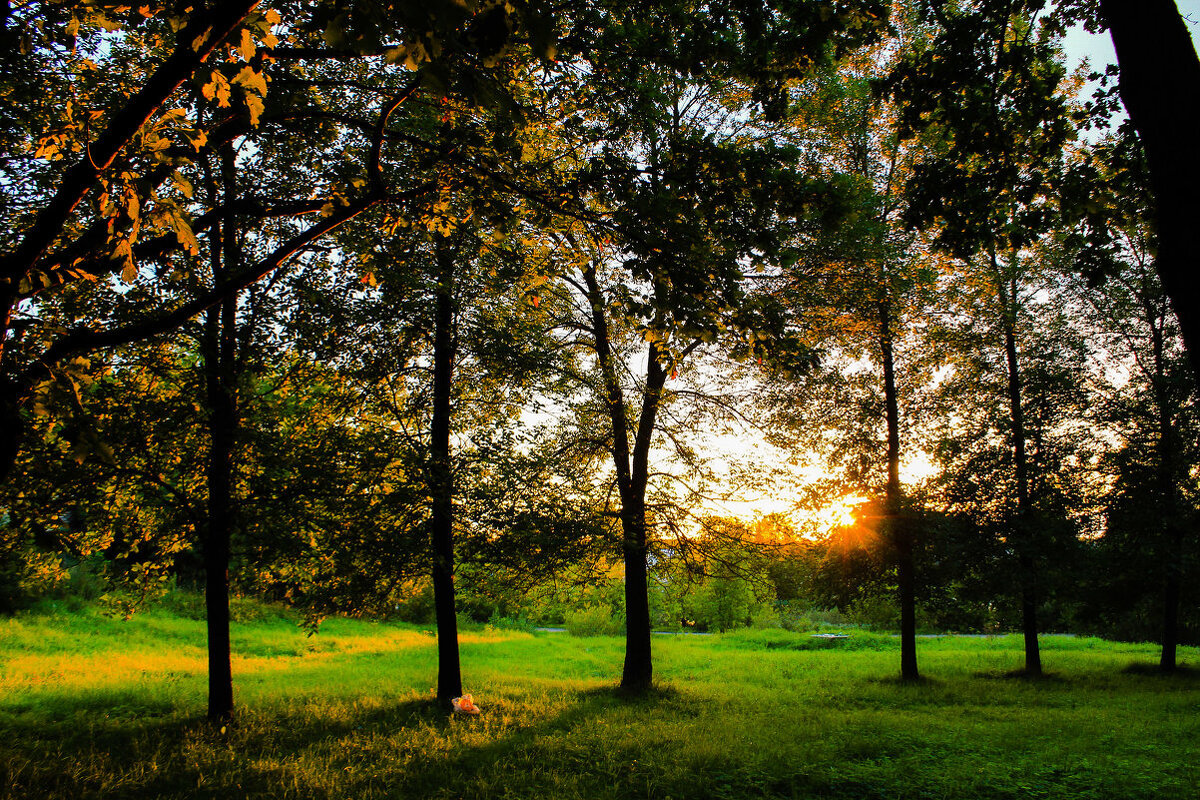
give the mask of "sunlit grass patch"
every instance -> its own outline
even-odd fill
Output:
[[[617,693],[623,639],[487,630],[463,632],[464,682],[484,710],[479,719],[453,719],[431,701],[436,672],[435,638],[419,627],[330,619],[313,638],[283,618],[234,624],[236,723],[222,734],[204,723],[204,623],[159,612],[123,622],[88,613],[20,618],[0,623],[0,797],[269,797],[274,798],[497,797],[578,798],[861,797],[982,798],[1186,796],[1200,779],[1190,744],[1200,732],[1198,681],[1124,671],[1130,663],[1153,663],[1155,647],[1059,637],[1044,639],[1046,666],[1057,678],[1043,683],[988,678],[1021,665],[1020,637],[922,639],[918,646],[926,681],[913,686],[896,680],[899,652],[895,637],[858,631],[831,645],[799,633],[764,629],[713,636],[663,636],[654,639],[657,690],[640,699]],[[1196,664],[1196,649],[1185,648],[1182,659]]]

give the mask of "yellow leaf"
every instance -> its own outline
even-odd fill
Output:
[[[254,56],[256,48],[249,29],[242,29],[241,34],[241,41],[239,49],[244,59],[248,61]]]
[[[127,284],[132,284],[139,274],[133,259],[131,245],[128,239],[121,239],[117,244],[112,255],[115,259],[124,261],[121,273],[121,280]]]
[[[172,174],[172,183],[185,197],[191,199],[194,193],[194,187],[188,179],[178,173]]]
[[[199,243],[188,221],[180,215],[176,215],[173,220],[174,228],[178,241],[190,255],[195,256],[199,254]]]
[[[249,90],[251,89],[257,92],[261,96],[265,96],[267,89],[265,78],[263,73],[255,71],[252,67],[245,66],[238,74],[231,83],[240,85]]]
[[[251,125],[257,126],[261,115],[264,109],[264,105],[261,98],[252,94],[248,94],[244,96],[249,113]]]

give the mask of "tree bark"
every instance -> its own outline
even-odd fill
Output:
[[[461,665],[458,647],[456,605],[453,577],[454,561],[453,526],[453,482],[450,458],[451,393],[455,352],[453,309],[453,253],[439,240],[436,247],[439,272],[435,300],[434,361],[429,477],[431,498],[430,535],[433,560],[432,569],[438,649],[437,701],[450,708],[452,699],[462,695]]]
[[[207,525],[204,543],[205,593],[209,678],[208,718],[215,722],[231,720],[233,715],[228,565],[230,560],[232,534],[236,513],[234,487],[235,451],[239,422],[237,402],[237,294],[232,294],[207,312],[202,342],[204,374],[209,417],[210,449],[207,471],[208,494]],[[232,201],[236,196],[236,154],[228,144],[221,151],[221,174],[224,197],[228,210],[219,228],[219,235],[210,239],[210,260],[214,283],[219,283],[228,272],[236,270],[240,262],[237,223]]]
[[[236,404],[231,383],[231,351],[234,298],[230,298],[208,313],[204,363],[211,441],[207,472],[208,490],[207,528],[204,545],[205,593],[209,679],[208,718],[214,721],[227,721],[233,716],[228,565],[230,558],[234,511],[233,485],[234,451],[238,423]]]
[[[880,336],[879,340],[884,372],[884,385],[887,431],[887,481],[885,495],[885,517],[896,553],[898,586],[901,615],[901,676],[903,680],[914,681],[920,678],[917,659],[915,627],[915,573],[913,557],[914,542],[910,522],[903,514],[903,502],[899,471],[900,457],[899,404],[895,373],[890,297],[886,295],[879,303]]]
[[[649,454],[666,374],[660,360],[657,344],[652,342],[648,347],[646,384],[632,454],[629,489],[622,497],[623,511],[622,515],[624,558],[626,573],[626,653],[621,684],[623,690],[640,693],[651,688],[653,678],[648,588],[646,496],[649,474]]]
[[[1200,392],[1200,301],[1195,282],[1195,269],[1200,257],[1200,158],[1196,145],[1196,119],[1200,118],[1200,64],[1191,37],[1174,1],[1166,0],[1100,0],[1100,11],[1112,37],[1120,69],[1120,96],[1145,150],[1156,207],[1158,246],[1156,266],[1164,288],[1177,315],[1193,372],[1193,381]]]
[[[1025,656],[1025,673],[1032,676],[1041,676],[1042,670],[1038,638],[1036,572],[1036,564],[1032,549],[1031,510],[1021,381],[1015,329],[1016,321],[1017,288],[1014,281],[1006,288],[1004,280],[999,280],[998,290],[1001,296],[1005,355],[1007,367],[1007,380],[1015,477],[1017,485],[1017,511],[1013,535],[1020,576],[1021,603]]]
[[[653,671],[648,593],[646,498],[650,446],[666,374],[659,360],[657,345],[651,343],[648,354],[647,379],[635,438],[631,448],[629,436],[629,423],[620,383],[617,376],[602,296],[593,269],[588,267],[584,272],[597,356],[605,386],[605,404],[613,435],[612,452],[621,502],[622,552],[625,573],[626,649],[620,686],[626,692],[643,693],[652,687]]]
[[[1178,619],[1182,565],[1182,534],[1178,502],[1171,403],[1167,388],[1165,345],[1162,317],[1155,314],[1147,307],[1155,372],[1153,377],[1158,431],[1157,446],[1158,450],[1157,479],[1161,505],[1160,509],[1162,548],[1160,555],[1163,571],[1163,611],[1159,670],[1171,674],[1177,667]]]

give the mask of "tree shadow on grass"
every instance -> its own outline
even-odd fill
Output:
[[[591,734],[562,745],[575,727],[635,708],[634,725],[643,713],[685,714],[687,705],[673,687],[661,686],[636,696],[607,685],[552,698],[553,709],[539,710],[537,697],[510,699],[499,693],[480,718],[453,717],[431,698],[365,698],[360,706],[352,698],[304,699],[294,706],[240,707],[235,722],[222,727],[205,720],[195,704],[189,709],[153,698],[137,687],[56,697],[51,704],[8,705],[0,715],[0,798],[15,797],[298,797],[303,798],[420,796],[442,792],[483,797],[502,789],[513,772],[529,792],[554,794],[554,783],[565,778],[604,787],[630,775],[589,773],[595,763],[637,762],[643,744],[635,738],[618,743],[630,752],[600,752]]]
[[[1188,664],[1178,664],[1173,671],[1163,671],[1157,662],[1132,662],[1120,670],[1124,674],[1185,682],[1193,682],[1200,681],[1200,670]]]
[[[1013,670],[985,670],[972,673],[973,677],[982,679],[1016,681],[1033,685],[1058,685],[1070,683],[1070,679],[1059,673],[1048,671],[1043,671],[1039,673],[1032,673],[1022,668]]]
[[[926,675],[922,675],[914,679],[901,676],[897,674],[867,678],[866,682],[882,686],[906,689],[925,689],[940,688],[945,685],[944,681]]]

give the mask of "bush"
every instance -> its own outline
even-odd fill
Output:
[[[253,597],[230,595],[230,621],[234,623],[254,623],[280,620],[294,621],[299,617],[295,612],[281,605],[268,603]],[[170,588],[148,607],[160,609],[180,618],[202,621],[207,617],[204,593],[178,588]]]
[[[498,613],[494,613],[487,623],[487,628],[501,630],[512,630],[526,632],[532,632],[535,627],[534,623],[522,617],[518,617],[503,615]]]
[[[565,626],[569,634],[573,636],[618,636],[625,633],[625,620],[614,615],[606,607],[594,606],[589,608],[568,611],[565,615]]]
[[[435,614],[433,590],[431,581],[413,582],[407,586],[406,590],[397,600],[390,616],[401,621],[416,624],[428,624],[434,622]]]
[[[898,631],[900,626],[900,611],[898,603],[892,598],[886,597],[867,596],[856,600],[848,611],[849,620],[854,623],[878,631]]]

